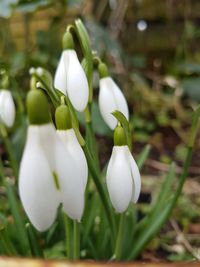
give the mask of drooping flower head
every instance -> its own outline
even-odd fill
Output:
[[[83,183],[84,191],[87,183],[88,172],[88,168],[86,158],[84,153],[78,141],[74,130],[72,127],[69,109],[66,105],[62,104],[56,110],[55,118],[56,120],[57,133],[62,142],[65,146],[67,152],[72,157],[77,169],[77,175],[79,175],[80,181],[84,182]]]
[[[55,129],[52,123],[47,100],[45,95],[39,90],[32,90],[28,93],[27,100],[27,107],[30,124],[28,128],[27,139],[20,167],[19,180],[19,193],[24,208],[32,224],[40,231],[45,231],[52,225],[56,217],[58,205],[62,204],[64,212],[67,213],[70,218],[80,221],[81,219],[84,207],[84,186],[72,157],[63,146],[62,142],[58,137]]]
[[[0,122],[4,124],[8,127],[12,127],[14,123],[15,117],[15,106],[12,95],[10,91],[5,89],[1,89],[0,92]]]
[[[128,207],[131,202],[136,203],[139,197],[140,192],[141,188],[141,184],[140,173],[136,163],[130,151],[128,146],[126,144],[124,132],[123,128],[121,126],[117,126],[115,130],[114,137],[114,145],[111,157],[108,165],[106,177],[106,182],[109,194],[112,204],[116,211],[116,212],[121,213],[125,211]]]
[[[72,36],[70,32],[65,32],[63,39],[63,51],[60,58],[55,75],[54,84],[55,88],[62,92],[63,94],[68,96],[72,104],[77,111],[83,111],[86,107],[88,102],[89,96],[89,91],[88,82],[84,71],[79,61],[75,50],[74,49],[74,45]]]
[[[99,98],[98,100],[99,104],[99,108],[102,116],[107,125],[113,130],[117,125],[117,121],[115,117],[113,117],[112,113],[116,110],[121,111],[128,121],[129,115],[128,106],[125,98],[121,90],[110,76],[108,76],[108,73],[106,65],[104,63],[100,63],[99,66],[100,79],[99,90]]]

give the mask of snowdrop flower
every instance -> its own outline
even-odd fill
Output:
[[[125,98],[122,92],[112,78],[108,76],[107,69],[106,65],[104,63],[100,63],[99,65],[100,81],[99,96],[99,100],[98,98],[100,112],[104,120],[107,124],[112,130],[117,126],[117,121],[115,117],[111,114],[113,111],[117,110],[123,113],[123,114],[127,119],[128,120],[129,119],[129,115],[128,106]]]
[[[41,91],[36,89],[29,92],[27,99],[27,106],[30,124],[28,128],[27,139],[20,167],[19,180],[19,193],[24,208],[32,224],[40,231],[45,231],[52,225],[56,217],[58,205],[62,204],[64,212],[71,218],[80,221],[81,219],[84,207],[84,193],[85,187],[75,162],[71,154],[67,152],[58,136],[57,137],[56,131],[51,121],[50,115],[48,111],[48,103],[46,97]]]
[[[106,177],[106,182],[111,202],[117,213],[122,213],[127,209],[130,202],[136,203],[139,197],[140,192],[141,188],[141,182],[140,173],[136,163],[127,145],[125,146],[124,137],[117,138],[117,142],[115,139],[115,144],[113,148],[111,157],[108,165]],[[115,133],[123,135],[122,130],[123,130],[121,126],[117,126]]]
[[[0,121],[8,127],[12,127],[14,123],[15,117],[15,106],[11,92],[8,90],[3,89],[1,90],[0,91]]]
[[[61,105],[56,109],[55,120],[56,118],[57,133],[60,139],[65,146],[66,150],[70,154],[74,161],[79,174],[80,180],[82,180],[84,189],[84,191],[87,183],[88,172],[88,168],[86,158],[84,153],[76,137],[76,135],[74,129],[72,128],[70,115],[68,107],[65,105]]]
[[[64,49],[61,56],[55,75],[54,84],[55,88],[62,92],[63,94],[68,96],[72,104],[77,111],[83,111],[86,107],[88,102],[89,96],[89,91],[88,82],[84,71],[79,61],[75,50],[74,49],[73,40],[71,35],[68,31],[63,38],[63,43]]]

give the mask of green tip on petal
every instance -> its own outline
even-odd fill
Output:
[[[56,126],[58,130],[62,130],[71,129],[72,127],[71,119],[70,117],[70,113],[69,108],[65,105],[63,104],[59,106],[56,110],[55,114],[55,118]]]
[[[109,76],[108,69],[106,65],[106,64],[101,62],[98,66],[98,70],[100,78],[104,78]]]
[[[118,124],[114,131],[114,146],[122,146],[127,145],[125,133],[123,127],[119,124]]]
[[[68,49],[74,49],[74,44],[73,37],[71,33],[67,31],[67,32],[64,33],[62,42],[63,48],[63,50]]]
[[[31,90],[27,95],[26,102],[28,115],[30,124],[34,125],[38,125],[45,124],[51,122],[51,118],[48,101],[46,96],[45,95],[41,90],[35,89],[36,90]]]

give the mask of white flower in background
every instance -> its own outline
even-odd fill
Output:
[[[131,154],[129,148],[125,144],[121,146],[114,146],[113,148],[111,157],[108,166],[106,177],[106,182],[112,204],[116,211],[116,212],[121,213],[125,211],[128,207],[131,201],[136,203],[139,197],[140,192],[141,188],[141,182],[140,173],[136,163]]]
[[[0,121],[8,127],[12,127],[14,123],[15,117],[15,106],[11,92],[8,90],[3,89],[1,90],[0,91]]]
[[[74,130],[71,128],[72,129],[61,130],[57,130],[57,133],[60,138],[65,145],[65,147],[67,151],[71,156],[73,159],[75,163],[76,167],[79,171],[80,180],[82,180],[83,181],[84,191],[87,183],[88,172],[88,168],[87,163],[85,156],[85,155],[76,137]]]
[[[56,217],[58,207],[62,203],[64,212],[72,219],[80,221],[83,213],[84,205],[84,194],[86,182],[80,174],[80,170],[77,166],[77,163],[72,156],[63,145],[56,132],[56,129],[50,121],[51,119],[48,111],[48,103],[45,96],[41,91],[36,89],[29,92],[27,99],[27,105],[30,124],[28,128],[27,139],[20,167],[19,176],[19,193],[24,208],[32,224],[40,231],[45,231],[52,225]]]
[[[128,120],[129,119],[129,115],[128,106],[125,98],[123,94],[117,85],[113,80],[111,77],[105,77],[100,79],[100,83],[99,102],[99,108],[102,116],[104,120],[107,124],[112,130],[116,127],[117,123],[117,121],[115,117],[111,114],[113,111],[117,110],[123,113],[123,114],[127,119]]]
[[[54,85],[56,89],[60,90],[63,94],[68,95],[69,98],[72,104],[77,111],[84,111],[87,105],[89,97],[89,89],[87,79],[84,71],[79,61],[76,52],[72,49],[68,49],[63,51],[57,68],[54,81]]]

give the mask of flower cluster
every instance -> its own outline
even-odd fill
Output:
[[[81,135],[74,120],[75,111],[82,112],[88,110],[89,92],[89,81],[74,49],[73,37],[69,31],[64,34],[63,41],[63,49],[54,78],[55,95],[60,101],[55,111],[55,119],[56,129],[53,124],[46,96],[36,85],[28,94],[27,99],[27,109],[30,124],[28,130],[26,143],[21,163],[19,175],[19,194],[25,210],[32,224],[40,231],[45,231],[52,225],[56,217],[58,207],[61,203],[64,212],[71,218],[80,222],[84,208],[84,196],[87,183],[88,171],[88,162],[76,134]],[[118,213],[124,212],[127,208],[131,201],[136,203],[139,197],[141,185],[140,174],[137,165],[132,156],[126,140],[125,130],[112,114],[116,110],[124,115],[124,117],[128,122],[129,116],[128,105],[122,92],[115,82],[109,75],[106,65],[100,61],[98,65],[98,69],[100,77],[99,86],[99,109],[105,122],[114,132],[114,145],[111,157],[107,168],[106,181],[107,186],[112,205]],[[32,75],[42,75],[38,72],[32,72]]]

